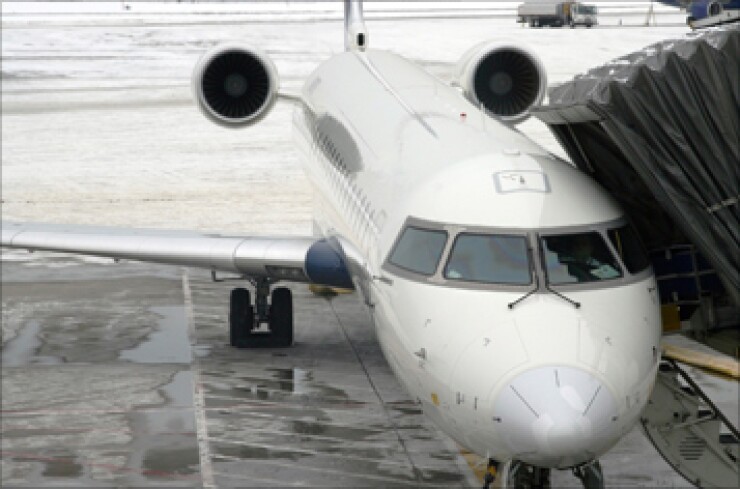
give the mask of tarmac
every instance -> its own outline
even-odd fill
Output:
[[[205,271],[108,260],[4,250],[2,272],[2,487],[154,487],[479,487],[476,475],[485,461],[468,455],[432,425],[396,381],[379,349],[370,319],[356,293],[329,299],[313,295],[304,284],[291,286],[295,302],[295,345],[288,349],[234,349],[227,344],[228,291],[242,282],[213,282]],[[637,427],[601,459],[608,487],[692,487],[666,464]],[[737,383],[687,369],[736,423]],[[553,471],[552,487],[577,487],[578,481],[567,471]]]
[[[357,295],[340,295],[330,300],[312,295],[305,286],[294,285],[296,345],[289,349],[238,350],[227,345],[228,291],[242,282],[213,282],[206,271],[60,255],[2,250],[2,377],[0,483],[3,487],[480,487],[475,475],[485,461],[464,454],[447,436],[435,429],[396,381],[379,349],[368,314]],[[2,30],[2,219],[206,230],[252,234],[305,234],[310,232],[311,189],[290,146],[291,107],[280,103],[266,120],[242,132],[223,129],[207,122],[192,104],[189,86],[191,69],[205,48],[238,38],[273,55],[286,87],[296,87],[320,61],[341,49],[341,21],[321,19],[284,23],[277,17],[245,25],[207,15],[137,14],[146,3],[131,3],[131,10],[105,14],[16,14],[3,7]],[[535,45],[554,83],[612,58],[689,30],[676,22],[657,28],[641,26],[645,12],[632,13],[629,32],[616,24],[589,30],[523,29],[510,18],[379,20],[370,23],[374,47],[396,50],[443,78],[466,48],[491,36],[514,38]],[[636,428],[601,459],[608,487],[688,487]],[[738,384],[688,369],[728,415],[738,416]],[[560,150],[547,129],[530,120],[519,127],[556,154]],[[552,473],[553,487],[577,487],[577,480],[566,471]],[[36,7],[36,3],[15,2],[12,9]],[[74,2],[76,8],[87,9],[92,2]]]
[[[40,259],[4,261],[2,280],[3,347],[2,364],[2,487],[74,486],[305,487],[467,487],[478,484],[455,444],[432,426],[394,378],[379,349],[366,312],[355,295],[340,295],[330,300],[312,295],[305,286],[293,286],[296,314],[295,346],[289,349],[239,350],[228,346],[227,322],[229,290],[234,282],[214,282],[202,271],[49,255]]]

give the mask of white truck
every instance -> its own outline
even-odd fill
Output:
[[[549,3],[538,2],[522,3],[517,10],[517,22],[527,24],[531,27],[540,27],[549,26],[556,27],[569,26],[572,28],[579,25],[583,25],[589,28],[597,24],[597,7],[593,5],[588,5],[577,2],[569,1],[563,2],[547,2]]]

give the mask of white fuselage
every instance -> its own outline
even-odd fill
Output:
[[[651,270],[590,286],[554,287],[581,308],[544,289],[542,254],[532,253],[534,279],[530,285],[501,287],[446,280],[442,273],[443,261],[434,275],[419,277],[388,264],[388,257],[405,225],[419,223],[447,232],[444,257],[460,232],[505,232],[523,236],[535,251],[541,231],[601,229],[624,220],[623,213],[591,179],[551,155],[515,130],[483,114],[460,93],[399,56],[383,51],[345,52],[324,62],[308,79],[303,90],[304,105],[294,112],[295,137],[316,192],[316,223],[321,234],[342,236],[365,261],[357,285],[370,307],[380,345],[396,375],[433,421],[456,441],[480,455],[501,460],[516,458],[538,466],[569,467],[599,457],[633,427],[651,392],[656,373],[660,333],[655,281]],[[538,287],[536,292],[512,307],[508,305]]]

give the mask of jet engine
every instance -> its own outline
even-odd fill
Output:
[[[279,86],[279,79],[277,71],[273,63],[265,54],[251,48],[238,45],[223,45],[204,54],[194,69],[193,80],[193,91],[198,104],[203,113],[214,122],[229,127],[239,127],[254,124],[263,118],[271,109],[275,102]]]
[[[482,106],[491,115],[506,122],[517,123],[527,118],[531,107],[540,103],[544,96],[547,84],[546,74],[541,62],[535,53],[526,48],[507,43],[485,42],[470,49],[460,60],[457,65],[457,80],[467,98],[475,105]]]

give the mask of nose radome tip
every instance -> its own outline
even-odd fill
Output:
[[[611,445],[617,435],[613,420],[617,412],[616,403],[610,391],[591,373],[578,368],[561,366],[547,366],[525,371],[514,378],[501,390],[493,405],[495,416],[501,419],[500,426],[511,451],[521,459],[530,463],[542,465],[577,463],[585,462],[597,456],[597,452]]]

